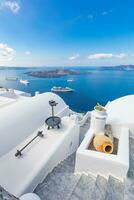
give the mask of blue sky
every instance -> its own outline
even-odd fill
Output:
[[[132,0],[34,0],[30,1],[26,0],[0,0],[0,65],[11,66],[96,66],[109,65],[130,64],[134,64],[134,1]]]

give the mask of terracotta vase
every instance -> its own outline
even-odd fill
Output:
[[[97,135],[94,137],[93,144],[96,150],[102,152],[111,154],[113,151],[113,143],[111,139],[111,138],[108,137],[104,135]]]

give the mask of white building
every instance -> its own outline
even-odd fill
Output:
[[[117,155],[110,155],[93,151],[89,152],[88,146],[94,133],[90,128],[90,124],[89,120],[92,112],[88,112],[85,116],[73,112],[65,102],[57,95],[49,92],[31,97],[23,92],[10,90],[12,91],[1,91],[0,96],[0,185],[10,193],[20,198],[23,194],[35,191],[42,199],[55,199],[60,200],[64,199],[73,200],[79,195],[79,199],[83,200],[90,199],[98,199],[97,196],[99,194],[102,200],[104,199],[108,200],[108,196],[113,195],[113,200],[122,200],[125,195],[128,197],[131,193],[124,192],[124,188],[128,188],[132,184],[131,179],[132,175],[129,177],[130,181],[128,185],[124,180],[128,182],[127,175],[128,167],[130,172],[134,172],[134,168],[129,159],[129,148],[131,152],[129,141],[129,130],[132,138],[134,135],[134,95],[123,97],[111,102],[106,105],[108,116],[107,123],[111,124],[113,128],[114,136],[119,139],[119,146]],[[54,109],[55,115],[61,117],[61,125],[59,130],[58,128],[48,130],[45,121],[51,114],[51,106],[48,104],[51,99],[58,103]],[[37,138],[27,146],[28,143],[37,135],[38,131],[42,131],[43,137],[39,137]],[[18,157],[15,156],[16,151],[21,149],[26,146],[22,151],[22,156]],[[79,145],[79,138],[84,138],[80,146]],[[132,149],[133,147],[134,141],[131,137]],[[83,189],[80,188],[82,183],[83,185]],[[76,161],[74,154],[76,151]],[[55,179],[55,184],[51,181]],[[130,155],[134,155],[132,151]],[[115,177],[111,179],[111,175]],[[102,180],[101,184],[97,184]],[[75,167],[76,173],[73,170]],[[91,196],[96,194],[96,197]],[[115,178],[119,179],[117,182]],[[34,199],[35,197],[30,197]]]

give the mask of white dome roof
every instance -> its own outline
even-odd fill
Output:
[[[23,100],[19,101],[14,104],[4,107],[0,109],[0,156],[6,153],[18,144],[22,142],[25,138],[38,128],[45,123],[45,119],[51,115],[51,108],[49,104],[50,99],[51,100],[55,100],[58,104],[55,108],[55,114],[56,114],[63,110],[67,107],[68,111],[69,109],[63,99],[61,98],[57,95],[53,93],[47,92],[49,93],[45,93],[35,96],[36,97],[27,98]],[[66,114],[68,114],[67,111],[66,109]]]
[[[108,123],[117,124],[124,124],[133,123],[134,125],[134,95],[127,95],[129,96],[125,96],[115,100],[111,102],[106,106],[108,115]]]

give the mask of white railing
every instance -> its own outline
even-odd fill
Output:
[[[79,125],[82,126],[83,126],[89,117],[91,117],[91,111],[88,111],[83,117],[83,118],[80,122],[79,120]]]
[[[78,119],[81,115],[82,117],[82,119],[80,120],[78,120],[78,122],[80,126],[83,126],[89,117],[91,117],[91,111],[88,111],[83,117],[81,112],[81,114],[74,112],[68,108],[70,107],[68,106],[66,106],[66,107],[61,110],[61,111],[56,114],[56,116],[62,117],[65,116],[69,116],[74,115],[78,116]]]

